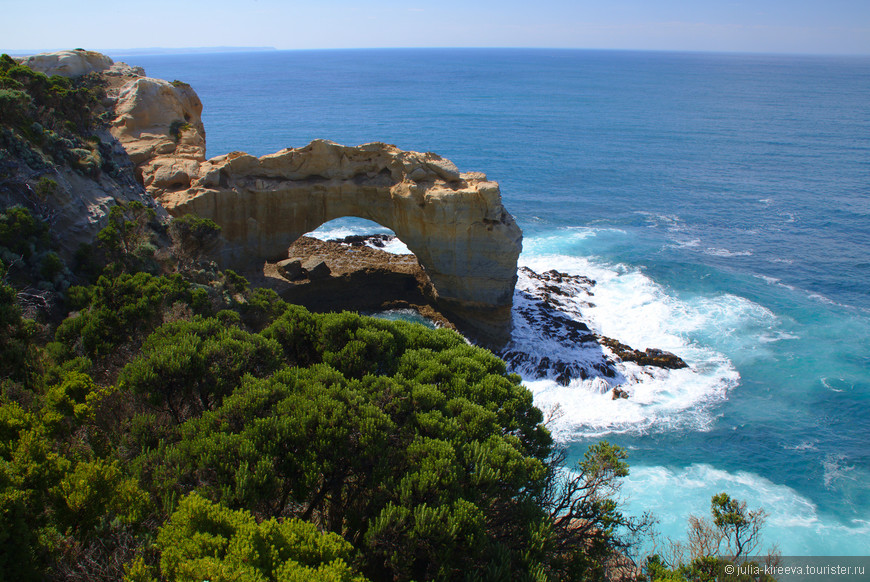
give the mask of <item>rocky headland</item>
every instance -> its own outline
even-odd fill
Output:
[[[408,152],[380,142],[350,147],[319,139],[302,148],[290,148],[259,158],[238,151],[205,160],[205,129],[201,121],[202,103],[189,84],[149,78],[139,69],[116,63],[104,55],[84,50],[29,57],[24,64],[47,73],[73,76],[92,73],[103,75],[107,84],[106,106],[112,113],[110,133],[127,152],[142,186],[171,215],[195,214],[220,224],[225,242],[217,258],[219,265],[248,273],[260,271],[264,261],[288,259],[288,247],[306,233],[335,218],[355,216],[372,220],[393,230],[415,255],[429,278],[437,307],[466,334],[483,344],[497,347],[509,340],[512,300],[523,233],[502,204],[498,184],[477,172],[460,172],[453,163],[433,153]]]
[[[143,71],[94,52],[77,50],[28,57],[21,62],[38,71],[72,77],[98,74],[105,86],[104,108],[108,126],[100,135],[102,151],[131,172],[97,175],[97,189],[76,186],[83,178],[71,171],[60,171],[61,195],[71,197],[56,215],[72,243],[91,238],[114,202],[136,200],[175,217],[191,212],[221,225],[224,244],[217,259],[221,266],[237,269],[260,285],[272,287],[286,299],[319,311],[346,309],[365,311],[409,306],[442,326],[455,327],[479,343],[495,348],[512,366],[536,377],[551,377],[563,384],[592,376],[615,378],[619,361],[657,369],[677,369],[687,366],[678,356],[652,348],[641,351],[589,330],[576,306],[592,294],[593,280],[554,271],[538,273],[524,267],[520,273],[524,285],[515,290],[523,234],[502,203],[498,184],[479,172],[460,172],[452,162],[432,153],[407,152],[382,142],[349,147],[323,140],[258,158],[239,151],[206,159],[206,133],[201,118],[203,104],[188,83],[148,78]],[[343,216],[364,217],[392,229],[414,254],[401,256],[378,250],[379,238],[325,242],[302,236],[325,222]],[[511,329],[534,328],[557,347],[547,352],[511,339]]]
[[[69,133],[60,128],[44,127],[31,118],[28,129],[33,138],[41,142],[42,155],[34,153],[33,149],[11,132],[4,131],[1,142],[9,155],[0,157],[0,203],[5,207],[21,204],[36,211],[58,232],[63,234],[58,249],[70,259],[81,245],[93,242],[98,231],[105,226],[111,208],[116,205],[136,202],[154,210],[159,218],[168,218],[167,212],[146,191],[134,172],[135,167],[123,144],[115,138],[108,123],[97,123],[88,129],[94,133],[89,140],[72,140]],[[114,62],[107,56],[92,51],[77,50],[35,55],[18,61],[38,72],[73,78],[90,76],[92,85],[103,87],[106,95],[102,102],[89,104],[87,115],[103,120],[113,119],[118,90],[128,80],[144,73],[141,69]],[[40,180],[51,187],[39,187]]]

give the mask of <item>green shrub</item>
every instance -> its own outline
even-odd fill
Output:
[[[93,287],[87,288],[70,288],[70,299],[73,305],[82,309],[79,313],[66,319],[58,326],[55,336],[57,341],[69,347],[75,355],[92,357],[106,356],[123,343],[139,339],[162,323],[163,313],[177,301],[195,305],[199,308],[207,309],[207,300],[197,298],[203,294],[198,293],[179,275],[158,277],[142,272],[133,275],[123,274],[116,277],[101,276]]]
[[[0,88],[0,124],[16,125],[26,119],[27,113],[31,105],[31,98],[26,92],[16,89]],[[22,86],[18,82],[13,80],[13,83]]]
[[[98,232],[97,239],[100,246],[104,251],[109,262],[127,271],[135,271],[144,270],[146,264],[143,260],[143,248],[151,244],[155,234],[155,226],[153,222],[156,214],[154,209],[145,207],[141,202],[133,201],[125,205],[119,203],[111,208],[108,218],[108,225]]]
[[[181,581],[200,582],[204,580],[235,580],[241,582],[283,581],[364,582],[365,578],[353,569],[354,548],[338,535],[319,532],[315,526],[297,519],[279,520],[272,519],[258,523],[250,513],[243,511],[232,511],[194,494],[185,497],[157,537],[157,546],[162,552],[160,562],[160,575],[166,579]]]
[[[167,406],[176,419],[186,418],[216,406],[239,385],[247,373],[259,378],[271,374],[280,364],[280,348],[276,342],[255,334],[248,333],[234,326],[225,327],[219,319],[196,318],[191,321],[179,321],[163,325],[148,337],[142,348],[141,355],[125,367],[119,380],[122,387],[148,396],[153,403]]]
[[[182,130],[183,132],[191,128],[190,124],[184,121],[180,120],[174,120],[170,125],[169,131],[169,135],[173,137],[177,143],[180,139]]]

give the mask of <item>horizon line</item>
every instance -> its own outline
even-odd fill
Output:
[[[870,57],[870,53],[804,52],[742,50],[738,49],[724,50],[644,48],[582,47],[542,46],[405,46],[290,48],[279,49],[273,46],[233,46],[220,45],[216,46],[182,47],[149,47],[84,49],[109,55],[114,54],[120,56],[165,56],[191,54],[214,54],[244,52],[301,52],[334,51],[397,50],[543,50],[622,52],[677,53],[695,54],[795,56],[830,57]],[[75,50],[68,48],[54,48],[52,49],[0,49],[0,53],[21,57],[45,53]]]

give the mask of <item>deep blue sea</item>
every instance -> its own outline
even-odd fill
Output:
[[[592,379],[561,386],[552,381],[527,379],[539,406],[561,411],[552,428],[576,459],[592,441],[603,438],[628,448],[632,472],[622,491],[632,512],[655,511],[663,537],[683,538],[689,514],[708,515],[711,495],[723,491],[769,512],[764,537],[787,555],[870,555],[870,62],[869,58],[550,50],[429,49],[283,52],[121,58],[160,78],[190,82],[203,100],[209,157],[240,149],[258,156],[323,137],[349,146],[379,140],[410,150],[438,152],[466,171],[482,171],[500,183],[504,202],[526,234],[520,264],[590,276],[597,281],[593,304],[583,312],[594,329],[638,348],[657,347],[675,352],[690,364],[690,369],[634,378],[629,399],[615,401]],[[348,221],[325,229],[365,228]],[[534,331],[518,339],[534,345]]]

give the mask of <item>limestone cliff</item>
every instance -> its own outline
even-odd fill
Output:
[[[205,161],[205,132],[201,119],[202,103],[189,85],[149,78],[143,72],[89,51],[68,51],[28,58],[27,64],[47,73],[76,74],[99,72],[108,80],[108,104],[115,111],[110,132],[127,151],[142,185],[172,215],[191,213],[214,220],[222,227],[226,242],[219,260],[222,266],[245,270],[262,266],[264,260],[286,258],[288,248],[297,238],[330,220],[346,216],[367,218],[392,229],[416,256],[432,281],[440,309],[455,318],[459,327],[487,344],[501,344],[508,339],[512,298],[523,233],[502,204],[498,185],[481,173],[461,173],[454,164],[433,153],[408,152],[380,142],[350,148],[319,139],[302,148],[287,149],[259,158],[237,151]]]

